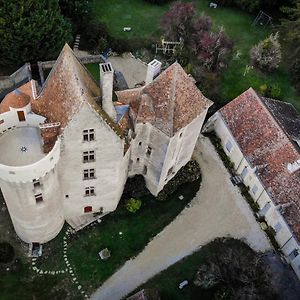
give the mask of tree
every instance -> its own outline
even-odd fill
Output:
[[[272,34],[267,38],[264,40],[260,42],[251,49],[250,54],[252,64],[264,71],[269,71],[269,72],[274,70],[278,67],[281,60],[281,47],[279,41],[279,36],[278,31],[276,34]]]
[[[195,14],[195,7],[194,3],[187,3],[175,2],[171,7],[169,11],[164,14],[161,19],[161,26],[164,32],[168,38],[178,42],[180,38],[187,39],[193,29],[193,18]]]
[[[207,70],[215,72],[225,66],[225,62],[233,47],[232,41],[227,37],[223,28],[221,28],[216,32],[212,30],[213,24],[211,18],[205,15],[197,16],[195,6],[193,3],[186,3],[176,2],[171,7],[169,11],[165,13],[161,20],[161,26],[167,38],[176,41],[183,40],[184,47],[176,51],[175,52],[175,57],[179,62],[185,66],[189,64],[189,61],[192,57],[197,60],[197,63]]]
[[[212,289],[214,292],[214,299],[255,299],[259,300],[276,299],[276,295],[271,286],[270,285],[270,273],[262,261],[261,256],[257,254],[250,248],[246,245],[238,247],[231,247],[225,246],[226,240],[224,239],[217,239],[213,242],[218,250],[217,250],[206,260],[204,264],[199,267],[195,277],[194,284],[199,287],[205,289]]]
[[[79,30],[84,29],[85,25],[90,22],[91,16],[91,10],[90,6],[89,1],[85,0],[59,0],[59,4],[61,11],[63,15],[71,20],[73,25],[74,31],[78,31]]]
[[[300,59],[300,0],[295,1],[295,7],[285,7],[281,9],[287,14],[287,18],[281,20],[281,24],[280,28],[282,35],[282,39],[289,51],[289,55],[293,60],[297,58],[298,59]]]
[[[57,0],[0,0],[0,61],[0,65],[14,65],[23,63],[29,61],[43,60],[56,58],[59,52],[62,48],[65,42],[71,42],[71,25],[60,13]]]

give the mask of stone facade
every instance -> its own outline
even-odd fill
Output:
[[[100,87],[92,78],[86,69],[78,60],[70,48],[66,45],[54,65],[43,87],[39,88],[34,81],[7,95],[0,105],[0,149],[4,154],[0,161],[0,185],[15,229],[19,237],[27,243],[34,242],[44,243],[54,238],[60,232],[65,220],[77,230],[116,209],[122,194],[127,177],[142,174],[151,193],[157,195],[182,166],[186,164],[190,159],[207,111],[212,102],[205,98],[177,63],[153,80],[159,68],[153,73],[148,72],[147,85],[140,89],[141,98],[119,96],[118,102],[112,102],[113,71],[110,63],[100,64],[101,78]],[[126,90],[131,95],[136,95],[134,90]],[[151,112],[151,121],[146,115]]]

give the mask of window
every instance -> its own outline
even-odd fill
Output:
[[[92,212],[92,206],[88,206],[84,207],[84,213],[87,213]]]
[[[254,195],[257,193],[258,189],[257,185],[254,185],[251,190]]]
[[[95,151],[91,150],[92,151],[87,151],[83,152],[83,161],[84,163],[89,162],[95,161]]]
[[[142,145],[142,141],[141,143],[140,141],[138,145],[141,146]]]
[[[299,254],[298,249],[294,249],[289,255],[290,260],[292,260],[296,258]]]
[[[95,178],[95,169],[85,169],[84,172],[84,180],[93,179]]]
[[[90,196],[94,196],[95,194],[95,188],[93,187],[86,187],[85,190],[85,196],[88,196],[86,197]]]
[[[261,215],[264,216],[266,215],[271,206],[270,202],[266,203],[260,212]]]
[[[65,198],[67,198],[68,200],[69,196],[68,193],[67,195],[66,193]]]
[[[140,158],[137,158],[136,161],[139,162]]]
[[[248,173],[248,168],[246,167],[245,166],[241,174],[241,177],[244,179]]]
[[[150,156],[152,152],[152,148],[149,146],[148,145],[146,153],[148,157],[149,156]]]
[[[181,132],[179,136],[181,138],[182,138],[183,132]]]
[[[171,167],[168,171],[167,176],[170,176],[173,172],[173,167]]]
[[[39,179],[33,179],[33,186],[36,187],[40,187],[41,184],[40,183]]]
[[[4,120],[2,118],[0,121],[0,125],[4,123]]]
[[[228,152],[232,152],[231,151],[233,147],[232,143],[230,142],[232,141],[227,141],[226,145],[225,146]]]
[[[278,222],[274,227],[275,232],[277,233],[281,230],[282,226],[280,222]]]
[[[43,198],[41,192],[40,194],[36,194],[35,197],[36,202],[37,204],[43,202]]]
[[[143,173],[145,176],[147,173],[147,166],[144,166]]]
[[[94,141],[95,139],[94,129],[85,129],[87,130],[83,130],[83,141]]]

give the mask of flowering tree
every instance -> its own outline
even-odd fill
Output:
[[[161,19],[161,26],[166,36],[171,39],[177,41],[181,38],[186,39],[193,29],[193,18],[195,14],[195,7],[194,3],[186,3],[176,2],[171,6],[170,10],[165,13]]]
[[[276,34],[272,34],[267,38],[264,40],[260,42],[251,49],[250,54],[252,64],[265,71],[269,71],[269,72],[274,70],[278,67],[281,60],[281,47],[279,41],[279,36],[278,31]]]
[[[198,64],[202,66],[204,69],[215,72],[225,66],[225,62],[233,47],[232,41],[227,37],[223,28],[221,28],[216,32],[212,30],[213,24],[212,19],[204,14],[196,18],[196,11],[193,3],[187,3],[175,2],[167,13],[161,18],[161,25],[166,37],[174,41],[177,41],[183,39],[185,48],[175,53],[178,60],[185,65],[187,65],[191,57],[195,58]]]

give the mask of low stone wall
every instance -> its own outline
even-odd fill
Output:
[[[25,83],[31,80],[31,70],[30,65],[31,64],[27,63],[25,64],[10,76],[4,76],[0,77],[0,99],[1,99],[8,93]]]

